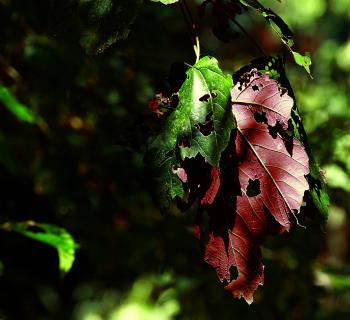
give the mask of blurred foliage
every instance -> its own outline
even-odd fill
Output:
[[[161,216],[150,195],[149,180],[142,161],[146,138],[158,124],[146,105],[155,92],[168,89],[164,83],[173,62],[194,63],[195,58],[185,22],[177,5],[164,6],[147,0],[139,7],[136,1],[43,1],[0,0],[0,83],[2,90],[0,107],[0,180],[3,187],[0,196],[0,223],[31,220],[63,226],[80,244],[73,267],[63,280],[60,276],[57,253],[54,248],[12,232],[0,231],[0,316],[5,319],[136,319],[232,319],[239,316],[245,319],[348,319],[350,315],[349,277],[350,247],[350,198],[348,182],[350,178],[350,33],[350,2],[346,0],[261,1],[266,7],[270,7],[286,21],[293,32],[297,52],[311,52],[313,80],[291,61],[287,66],[287,73],[293,86],[313,151],[328,178],[332,205],[327,228],[324,232],[310,221],[306,230],[298,229],[277,239],[271,237],[264,251],[265,285],[258,290],[254,304],[249,307],[243,301],[235,300],[222,289],[210,267],[202,262],[199,246],[190,231],[194,218],[192,213],[184,215],[175,211],[169,216]],[[229,74],[259,54],[248,38],[234,25],[229,25],[238,36],[233,43],[222,43],[213,36],[211,18],[206,15],[199,23],[202,55],[214,54]],[[269,55],[283,50],[280,40],[274,38],[263,17],[249,11],[236,19]],[[23,109],[35,116],[35,124],[20,120]],[[117,9],[116,3],[136,7],[127,12]],[[90,55],[101,48],[106,48],[101,55]],[[188,1],[193,12],[198,1]]]
[[[27,222],[13,223],[8,222],[2,225],[1,228],[8,231],[13,231],[26,236],[30,238],[52,246],[57,249],[59,260],[59,268],[62,273],[63,274],[69,271],[73,264],[75,256],[75,249],[77,246],[74,241],[72,237],[65,229],[57,227],[58,226],[42,223],[37,223],[33,221],[25,221]]]
[[[27,122],[32,123],[36,122],[35,121],[35,117],[34,116],[28,108],[17,101],[15,97],[10,93],[8,89],[0,85],[0,99],[1,101],[9,110],[11,112],[16,116],[18,120]]]

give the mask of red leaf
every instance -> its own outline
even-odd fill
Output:
[[[288,122],[293,104],[293,100],[285,91],[281,89],[276,81],[271,79],[266,75],[260,75],[254,70],[248,77],[246,83],[236,85],[231,92],[232,100],[232,109],[237,122],[237,129],[234,147],[227,159],[234,163],[232,167],[239,166],[235,177],[229,174],[229,181],[226,172],[222,169],[221,176],[222,182],[221,195],[215,199],[216,204],[209,213],[211,219],[210,224],[209,240],[205,247],[204,254],[204,260],[215,268],[220,280],[230,282],[224,287],[236,297],[242,297],[250,304],[253,300],[253,295],[258,286],[263,284],[263,265],[261,261],[261,245],[268,234],[289,230],[294,223],[298,223],[297,218],[303,200],[304,192],[309,189],[305,177],[309,172],[308,157],[303,147],[296,138],[287,135]],[[218,203],[232,201],[231,212],[223,214],[219,218],[217,207],[229,207],[224,203]],[[230,267],[237,267],[238,277],[232,280],[230,272]]]
[[[203,205],[208,204],[212,204],[215,198],[220,186],[220,178],[219,171],[217,168],[213,167],[211,169],[211,183],[209,187],[201,201],[202,206]]]

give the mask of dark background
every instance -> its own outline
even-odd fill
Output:
[[[189,230],[194,220],[192,213],[183,214],[174,210],[168,215],[162,216],[152,200],[149,179],[142,160],[147,138],[158,123],[148,107],[148,100],[164,88],[171,64],[175,62],[194,63],[195,58],[187,27],[178,5],[166,6],[148,1],[139,6],[137,1],[117,1],[125,10],[116,18],[103,15],[111,0],[98,1],[100,11],[93,12],[93,1],[40,1],[0,0],[0,84],[8,88],[17,99],[37,115],[39,120],[32,124],[21,121],[0,102],[0,222],[31,220],[55,224],[68,230],[80,246],[72,269],[62,280],[58,268],[56,249],[14,233],[0,230],[0,315],[5,319],[66,319],[99,320],[236,319],[350,319],[349,221],[350,207],[350,111],[349,107],[350,67],[350,2],[346,0],[283,0],[282,4],[272,0],[261,1],[267,6],[272,6],[295,32],[296,47],[300,52],[310,51],[313,58],[313,81],[306,72],[291,61],[287,63],[287,73],[293,86],[314,153],[327,176],[331,201],[329,222],[325,231],[309,220],[306,230],[297,227],[288,234],[268,239],[263,251],[265,268],[265,285],[259,288],[251,307],[241,300],[235,300],[222,287],[213,270],[202,261],[199,244]],[[202,53],[216,56],[226,72],[231,73],[260,54],[242,32],[230,43],[222,43],[213,35],[210,11],[198,24]],[[272,54],[281,52],[283,47],[263,19],[254,13],[246,12],[237,19],[266,52]],[[115,35],[119,41],[96,56],[97,47]],[[127,39],[122,41],[132,16],[136,16]],[[195,6],[199,1],[189,3],[198,22]]]

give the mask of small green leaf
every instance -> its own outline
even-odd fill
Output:
[[[160,2],[166,5],[175,3],[179,1],[180,0],[151,0],[149,1],[156,2]]]
[[[222,151],[227,147],[231,130],[236,126],[230,106],[230,91],[232,87],[232,77],[223,73],[219,67],[216,59],[208,56],[203,58],[187,70],[187,78],[181,87],[178,93],[179,102],[174,112],[167,117],[163,124],[160,134],[154,138],[149,147],[149,159],[157,176],[163,192],[172,198],[185,196],[181,181],[176,174],[176,169],[180,167],[182,160],[200,155],[213,167],[218,167]]]
[[[265,7],[261,5],[259,1],[255,0],[239,0],[243,5],[249,8],[253,9],[261,14],[267,21],[283,43],[293,55],[295,62],[299,65],[305,68],[311,78],[310,70],[310,66],[312,63],[310,54],[308,53],[304,56],[299,53],[294,51],[292,48],[294,44],[293,36],[292,32],[282,18],[270,9]]]
[[[18,120],[30,123],[34,123],[36,122],[36,118],[31,110],[27,107],[19,102],[17,100],[7,88],[1,85],[0,86],[0,101],[6,106],[9,111],[15,115]]]
[[[2,226],[3,229],[10,231],[14,231],[23,235],[51,246],[57,249],[59,258],[59,269],[63,274],[68,272],[71,268],[73,264],[75,257],[75,252],[77,245],[74,240],[72,236],[64,229],[54,225],[43,223],[39,223],[32,221],[24,221],[26,222],[14,223],[7,223]],[[31,230],[34,226],[38,230]]]
[[[312,65],[312,63],[310,53],[306,52],[304,56],[297,52],[292,51],[293,56],[296,63],[301,66],[305,68],[305,69],[308,73],[310,76],[310,65]]]

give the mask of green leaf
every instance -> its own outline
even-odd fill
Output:
[[[305,68],[305,69],[310,75],[310,66],[312,63],[310,53],[306,52],[304,56],[297,52],[295,52],[293,51],[292,53],[295,61],[297,64]]]
[[[149,1],[156,2],[160,2],[166,5],[175,3],[179,1],[180,0],[151,0]]]
[[[308,179],[310,189],[309,189],[311,196],[313,202],[320,214],[320,222],[323,226],[327,223],[330,200],[328,194],[324,176],[322,174],[317,162],[312,153],[302,121],[297,107],[295,105],[292,110],[292,121],[294,129],[294,133],[297,138],[304,146],[307,153],[309,157],[309,163],[310,173]]]
[[[82,27],[82,33],[80,42],[88,54],[96,54],[101,53],[119,40],[123,40],[127,38],[129,34],[131,26],[142,3],[142,0],[120,0],[116,1],[110,0],[101,0],[99,1],[89,0],[80,1],[79,8],[79,14],[80,18],[83,22]]]
[[[224,74],[219,67],[216,59],[208,56],[203,58],[187,70],[187,78],[178,92],[179,102],[175,110],[164,122],[160,134],[153,139],[149,147],[150,160],[164,193],[172,198],[185,196],[181,181],[176,174],[175,170],[180,167],[182,160],[200,155],[213,167],[218,167],[222,151],[227,147],[231,130],[236,126],[230,106],[230,91],[233,85],[231,76]]]
[[[276,33],[280,39],[292,54],[294,59],[297,64],[303,67],[308,73],[311,78],[310,69],[311,61],[311,57],[309,53],[306,53],[304,56],[299,53],[294,51],[292,48],[294,44],[293,35],[292,31],[290,30],[288,26],[283,20],[283,19],[270,9],[266,8],[262,5],[256,0],[239,0],[243,5],[252,9],[260,13],[269,23],[271,27]]]
[[[63,274],[68,272],[71,268],[74,262],[75,258],[75,252],[77,245],[74,240],[72,236],[64,229],[54,225],[43,223],[39,223],[32,221],[24,221],[26,222],[14,223],[6,223],[1,227],[8,231],[13,231],[56,248],[59,258],[59,269]]]
[[[106,49],[119,41],[127,38],[129,34],[131,26],[142,4],[143,0],[71,0],[69,1],[54,1],[50,4],[49,23],[50,29],[53,35],[63,39],[69,39],[69,43],[78,41],[88,55],[93,55],[101,53]]]
[[[19,102],[18,101],[7,88],[1,85],[0,86],[0,100],[7,108],[11,113],[15,115],[18,120],[25,122],[31,123],[35,123],[36,122],[36,118],[31,110],[27,107]]]

